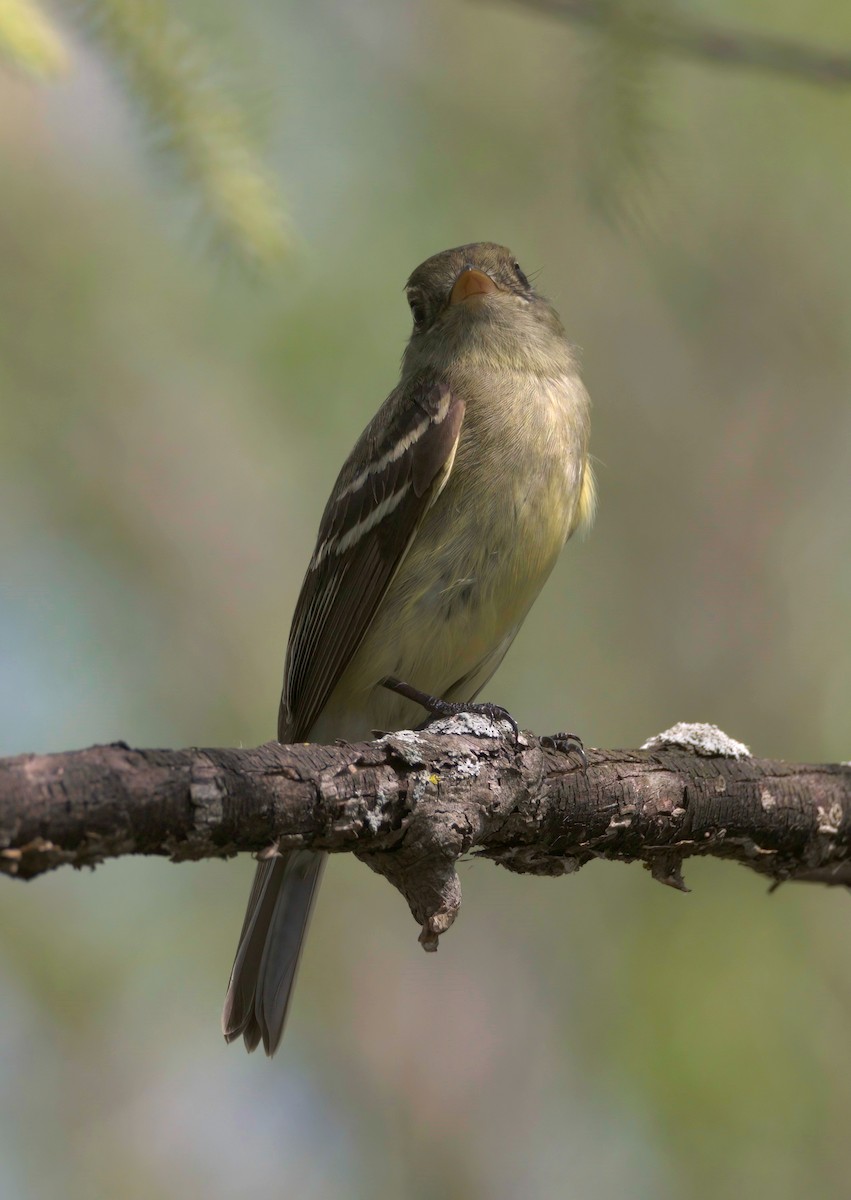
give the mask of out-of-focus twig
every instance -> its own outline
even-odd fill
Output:
[[[628,2],[607,0],[512,0],[517,4],[602,30],[614,26],[622,36],[628,36],[640,49],[669,53],[717,65],[762,70],[790,76],[806,82],[823,85],[851,85],[851,51],[840,53],[761,33],[723,28],[684,14],[635,12]]]

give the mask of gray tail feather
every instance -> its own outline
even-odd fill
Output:
[[[262,1039],[267,1056],[274,1054],[280,1042],[316,892],[328,855],[323,852],[299,850],[282,854],[258,864],[226,996],[222,1019],[223,1034],[229,1042],[242,1035],[248,1050],[253,1051]]]

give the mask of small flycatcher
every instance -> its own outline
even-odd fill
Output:
[[[398,384],[359,438],[331,492],[292,621],[277,734],[281,743],[368,739],[374,729],[405,729],[422,721],[422,703],[431,697],[468,707],[501,662],[569,536],[594,518],[594,484],[589,458],[589,400],[558,314],[534,289],[507,247],[480,242],[437,253],[413,271],[406,287],[413,323]],[[281,1037],[315,893],[328,855],[300,849],[270,857],[257,868],[224,1006],[223,1031],[228,1042],[242,1034],[249,1052],[262,1040],[268,1056],[276,1051]]]

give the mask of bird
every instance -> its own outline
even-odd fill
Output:
[[[589,451],[590,401],[579,374],[577,355],[551,302],[537,291],[508,247],[480,241],[436,253],[412,271],[405,288],[413,325],[402,359],[400,379],[358,439],[332,487],[296,606],[288,641],[277,736],[281,743],[369,740],[375,730],[412,728],[424,713],[477,709],[476,697],[497,669],[569,537],[593,522],[596,489]],[[272,851],[258,863],[228,987],[221,1024],[227,1042],[242,1036],[249,1052],[261,1044],[270,1057],[280,1043],[308,924],[328,853],[304,849]]]

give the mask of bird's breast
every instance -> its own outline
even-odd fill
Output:
[[[457,619],[465,612],[473,622],[483,610],[490,618],[481,622],[481,638],[501,638],[506,628],[521,621],[550,571],[573,527],[582,482],[587,440],[587,401],[581,384],[569,377],[543,381],[527,375],[515,381],[502,375],[491,386],[508,394],[484,394],[478,384],[467,402],[465,421],[450,479],[424,521],[401,572],[419,593],[419,607],[439,610],[447,619]]]
[[[492,386],[512,390],[488,395],[479,378],[465,395],[466,412],[453,467],[444,488],[428,510],[364,640],[348,670],[345,691],[364,695],[353,724],[330,703],[327,715],[338,736],[355,736],[357,721],[381,728],[397,728],[419,719],[416,707],[375,685],[384,675],[394,675],[432,694],[471,699],[495,670],[545,581],[575,523],[587,449],[587,398],[578,379],[540,380],[527,376],[511,382],[502,373]]]

